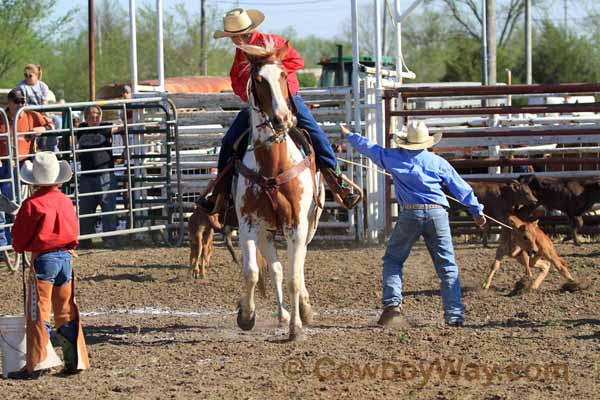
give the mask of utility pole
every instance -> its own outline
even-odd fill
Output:
[[[382,45],[382,53],[385,57],[386,51],[386,46],[387,26],[387,16],[388,4],[388,0],[384,0],[383,11],[383,24]]]
[[[563,0],[564,16],[564,29],[566,33],[568,26],[568,20],[567,16],[568,12],[568,0]]]
[[[201,10],[200,33],[200,71],[201,75],[208,75],[207,54],[208,49],[207,48],[206,23],[205,0],[201,0]]]
[[[496,59],[497,51],[496,28],[496,0],[486,0],[486,17],[487,37],[488,59],[488,85],[494,85],[497,83]]]
[[[532,23],[531,4],[531,0],[525,0],[525,41],[526,75],[526,84],[532,84]]]
[[[95,51],[94,28],[94,0],[88,0],[88,37],[89,59],[89,101],[95,101]]]

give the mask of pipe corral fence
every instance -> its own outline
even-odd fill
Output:
[[[186,224],[194,203],[216,175],[216,165],[222,137],[244,103],[231,93],[189,94],[163,96],[22,108],[19,113],[38,111],[58,122],[56,129],[45,131],[41,137],[35,137],[31,131],[18,131],[15,122],[11,131],[0,132],[0,141],[11,141],[7,154],[0,154],[0,160],[10,165],[11,174],[0,178],[3,194],[20,202],[27,193],[20,182],[18,165],[34,154],[21,154],[16,143],[23,139],[35,142],[38,150],[53,150],[60,159],[70,161],[75,177],[62,189],[73,199],[80,221],[87,219],[98,220],[111,216],[118,220],[117,228],[107,230],[102,222],[102,228],[80,235],[81,239],[116,236],[144,232],[159,232],[169,244],[180,245],[186,234]],[[376,82],[371,76],[362,80],[359,106],[363,134],[386,147],[393,147],[392,133],[398,131],[411,119],[425,120],[432,132],[443,132],[443,139],[434,151],[450,161],[466,180],[509,180],[526,173],[567,177],[598,176],[600,167],[600,105],[593,97],[600,89],[600,84],[428,87],[407,86],[385,91],[381,100],[377,99]],[[351,126],[355,115],[355,98],[350,87],[303,89],[301,94],[333,144],[339,158],[366,166],[362,169],[340,160],[341,169],[364,189],[365,201],[351,212],[342,209],[328,193],[316,238],[323,240],[362,240],[381,241],[390,233],[397,211],[392,182],[377,170],[375,166],[340,141],[338,122],[344,122]],[[99,105],[104,113],[104,120],[112,123],[108,128],[118,126],[109,147],[80,148],[77,137],[94,128],[77,127],[73,121],[89,105]],[[95,151],[111,151],[116,161],[113,167],[94,170],[83,169],[80,162],[82,155]],[[81,205],[87,197],[114,195],[116,206],[112,209],[82,213]],[[114,177],[116,186],[98,191],[82,190],[81,183],[88,175],[107,174]],[[581,99],[583,95],[591,95],[593,103],[553,104],[529,104],[532,95],[568,99]],[[553,215],[541,221],[556,232],[566,232],[568,224],[565,217]],[[453,230],[460,233],[475,232],[468,216],[452,220]],[[378,105],[383,105],[385,128],[384,140],[379,139],[376,126]],[[589,216],[583,233],[595,232],[598,218]],[[0,109],[0,119],[5,127],[10,125],[6,113]],[[11,228],[10,222],[0,226]]]
[[[554,176],[568,178],[598,176],[600,172],[600,114],[600,104],[594,98],[600,90],[600,84],[592,83],[576,84],[488,86],[457,86],[402,87],[384,91],[385,133],[386,146],[392,146],[393,123],[401,127],[411,120],[418,119],[426,122],[432,133],[443,132],[443,138],[434,151],[447,159],[467,181],[485,180],[506,181],[530,173],[543,176]],[[390,233],[397,211],[391,179],[386,178],[385,235]],[[566,217],[551,216],[541,220],[546,229],[553,232],[566,232]],[[468,218],[462,221],[454,219],[453,225],[471,225]],[[598,217],[586,217],[587,224],[598,225]],[[583,233],[598,233],[597,227],[588,227]],[[562,104],[546,104],[549,99],[561,99]]]
[[[232,93],[223,93],[209,94],[190,93],[170,95],[179,112],[179,139],[182,197],[184,209],[190,211],[192,205],[205,191],[209,181],[216,176],[217,159],[222,138],[239,111],[245,104]],[[349,149],[335,144],[340,142],[338,122],[349,124],[352,119],[352,95],[349,87],[337,87],[335,88],[306,89],[299,91],[308,106],[312,108],[312,114],[333,144],[338,156],[345,158],[353,158]],[[327,190],[324,211],[320,220],[316,240],[356,240],[358,233],[356,221],[358,215],[362,215],[362,205],[355,211],[349,212],[338,205]],[[351,165],[340,163],[341,170],[352,178],[355,172]]]
[[[0,180],[3,194],[20,204],[29,194],[29,187],[20,181],[20,168],[25,160],[31,159],[36,151],[53,151],[59,159],[68,161],[73,171],[73,179],[60,188],[73,200],[81,226],[84,220],[98,221],[93,232],[80,233],[80,239],[90,239],[98,237],[109,237],[137,233],[160,232],[167,243],[174,245],[182,244],[184,226],[181,197],[178,143],[177,114],[175,106],[166,96],[153,96],[144,98],[23,107],[19,109],[11,126],[12,133],[7,128],[0,135],[0,141],[10,141],[7,153],[0,155],[0,160],[10,166],[7,173]],[[19,131],[17,122],[25,113],[42,112],[45,119],[54,121],[55,128],[44,131],[41,135],[33,130]],[[75,120],[82,118],[83,110],[89,106],[99,106],[103,113],[103,120],[110,123],[99,127],[79,127]],[[82,146],[78,137],[84,137],[86,132],[95,133],[108,131],[111,135],[111,143],[104,146]],[[106,167],[93,169],[83,167],[81,160],[86,155],[103,153],[113,156]],[[94,204],[102,202],[102,210],[98,213],[95,204],[90,212],[82,213],[82,206],[87,199],[94,199]],[[81,185],[90,177],[97,177],[102,183],[97,191]],[[19,142],[27,143],[31,153],[25,153],[19,150]],[[3,109],[0,113],[5,128],[9,126],[9,120]],[[9,228],[13,225],[10,221],[0,224],[0,228]],[[105,221],[111,221],[115,224],[108,230]],[[1,246],[0,250],[6,250],[11,246]],[[107,177],[108,182],[104,183],[102,177]]]

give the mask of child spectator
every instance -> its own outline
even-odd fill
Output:
[[[42,80],[42,70],[40,64],[27,64],[24,69],[24,79],[18,83],[17,88],[22,90],[26,97],[26,103],[29,105],[43,105],[48,104],[49,88]]]

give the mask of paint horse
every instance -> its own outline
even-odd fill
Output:
[[[248,102],[250,109],[251,143],[239,166],[239,176],[233,185],[235,205],[239,223],[239,234],[243,257],[243,270],[245,289],[239,304],[237,323],[242,330],[249,330],[253,328],[256,316],[255,311],[254,290],[259,278],[256,249],[258,248],[268,263],[276,290],[279,325],[289,322],[289,340],[302,339],[302,324],[309,325],[312,320],[312,310],[304,278],[304,268],[307,246],[314,235],[321,212],[324,199],[324,190],[320,175],[317,171],[313,151],[302,151],[291,138],[290,131],[294,126],[295,118],[292,113],[293,101],[288,89],[287,75],[281,61],[287,53],[288,44],[277,50],[271,41],[263,47],[244,45],[239,46],[249,60],[251,71],[248,87]],[[291,301],[291,314],[283,307],[282,266],[277,257],[274,239],[276,231],[281,231],[287,241],[288,270],[287,280]]]

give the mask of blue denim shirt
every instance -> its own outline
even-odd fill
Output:
[[[443,158],[426,150],[408,150],[400,148],[385,148],[373,143],[365,137],[355,133],[350,133],[347,137],[350,144],[360,153],[369,158],[376,164],[387,171],[392,175],[397,199],[400,204],[438,204],[449,208],[449,203],[442,190],[442,185],[446,185],[452,195],[468,208],[469,212],[473,215],[482,215],[483,206],[478,201],[468,183],[464,181],[452,166]]]

